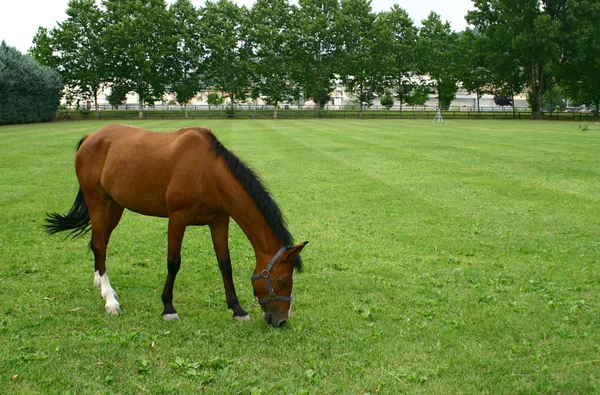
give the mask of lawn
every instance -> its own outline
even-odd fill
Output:
[[[106,316],[100,293],[93,287],[93,258],[86,237],[74,240],[44,234],[42,226],[45,212],[67,212],[78,190],[73,167],[73,149],[80,137],[109,122],[86,121],[0,127],[0,388],[2,393],[244,394],[551,393],[599,393],[600,385],[600,125],[541,121],[451,121],[438,125],[426,120],[356,120],[210,120],[200,121],[259,173],[285,214],[296,241],[311,241],[302,254],[306,270],[295,278],[293,316],[283,330],[266,326],[253,299],[250,277],[255,264],[252,247],[236,225],[231,226],[230,245],[238,296],[253,318],[252,323],[236,324],[226,306],[222,283],[207,228],[189,228],[184,241],[181,270],[176,283],[174,301],[182,321],[163,322],[160,295],[166,276],[166,220],[126,212],[111,240],[107,266],[125,313],[119,316]],[[189,125],[189,121],[132,121],[126,123],[165,132]]]

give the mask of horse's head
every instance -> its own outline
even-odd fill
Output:
[[[277,327],[281,326],[286,322],[289,317],[291,310],[293,279],[294,268],[300,269],[301,266],[299,254],[308,241],[293,247],[282,247],[273,257],[264,270],[259,270],[257,265],[257,271],[252,277],[254,293],[264,312],[263,317],[268,324]]]

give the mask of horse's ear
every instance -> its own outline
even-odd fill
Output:
[[[284,259],[286,262],[290,261],[297,257],[302,250],[308,243],[308,241],[302,243],[287,249],[286,252]]]

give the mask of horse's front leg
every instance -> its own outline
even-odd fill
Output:
[[[249,314],[240,305],[236,292],[233,280],[231,263],[228,245],[228,239],[229,217],[226,217],[221,220],[210,225],[212,240],[224,284],[227,305],[233,312],[233,318],[240,322],[251,321]]]
[[[162,295],[162,299],[164,306],[164,310],[162,314],[164,320],[170,321],[173,320],[179,320],[180,318],[173,306],[173,292],[175,280],[181,264],[181,246],[186,227],[186,223],[176,218],[178,217],[174,215],[169,217],[168,232],[168,251],[167,262],[168,274]]]

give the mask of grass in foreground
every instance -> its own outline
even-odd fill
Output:
[[[43,235],[44,212],[67,211],[77,190],[73,167],[73,147],[82,135],[97,129],[106,122],[82,122],[2,127],[0,133],[0,210],[3,224],[0,239],[0,382],[3,393],[198,393],[263,394],[332,393],[588,393],[600,391],[600,327],[598,290],[600,286],[600,127],[591,124],[584,132],[574,123],[465,121],[434,125],[429,121],[204,121],[224,143],[259,172],[283,210],[297,241],[311,241],[303,254],[307,271],[296,277],[293,317],[283,331],[267,327],[253,303],[250,277],[254,263],[251,247],[237,226],[231,229],[231,249],[238,295],[255,320],[245,326],[232,323],[207,228],[189,228],[184,243],[182,268],[175,287],[175,300],[182,322],[162,322],[160,295],[166,274],[166,220],[127,213],[112,237],[107,264],[124,309],[122,317],[107,317],[99,293],[93,286],[93,264],[87,238],[74,241]],[[133,121],[135,125],[164,132],[188,125],[185,121]]]

